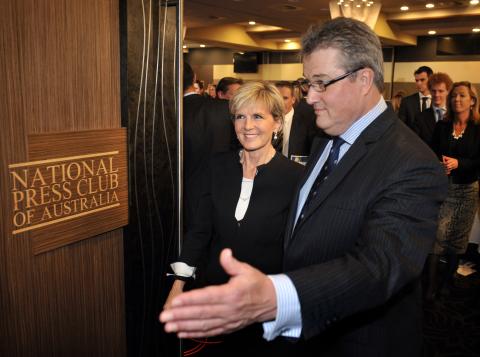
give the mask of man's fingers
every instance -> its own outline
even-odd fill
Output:
[[[160,315],[160,321],[164,323],[174,321],[202,319],[214,319],[220,316],[228,316],[232,315],[233,311],[230,305],[217,304],[211,305],[206,304],[204,305],[195,305],[180,307],[173,307],[167,310],[163,311]]]
[[[192,290],[181,294],[173,299],[171,303],[171,307],[178,307],[186,305],[191,305],[214,304],[223,301],[224,297],[224,291],[225,289],[223,285],[217,286],[211,286],[199,289]]]
[[[231,276],[236,276],[244,272],[245,268],[245,264],[241,262],[234,258],[231,249],[223,249],[220,255],[220,263],[223,268],[228,275]]]
[[[217,328],[219,329],[214,329],[207,332],[179,332],[177,335],[178,338],[197,338],[208,337],[217,336],[221,334],[223,334],[226,332],[221,328]]]
[[[226,321],[222,319],[218,318],[213,318],[211,319],[201,319],[181,320],[177,320],[173,322],[169,322],[165,324],[165,332],[187,332],[207,334],[214,330],[218,329],[226,325]]]

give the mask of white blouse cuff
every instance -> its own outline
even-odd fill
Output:
[[[192,267],[182,262],[177,262],[170,264],[170,265],[175,275],[187,278],[195,278],[195,273],[196,267]]]

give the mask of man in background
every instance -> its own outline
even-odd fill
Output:
[[[416,115],[413,123],[412,128],[423,141],[429,145],[430,145],[435,125],[439,121],[443,119],[447,109],[447,97],[453,83],[448,74],[439,72],[430,76],[428,82],[428,87],[432,97],[432,105],[427,109],[421,112]]]
[[[428,87],[428,77],[434,73],[431,68],[427,66],[421,66],[414,72],[415,82],[417,92],[402,99],[398,114],[399,118],[402,120],[411,128],[413,127],[413,122],[417,114],[430,107],[431,103],[431,96]]]
[[[238,88],[243,84],[243,80],[231,77],[224,77],[217,83],[216,92],[217,98],[220,99],[230,100]]]
[[[313,110],[309,113],[305,111],[303,112],[295,107],[296,101],[293,90],[293,85],[287,81],[280,81],[275,83],[281,94],[284,100],[286,113],[284,119],[284,123],[281,132],[277,140],[273,143],[275,148],[288,158],[292,158],[292,155],[299,157],[309,157],[312,143],[317,131],[315,124],[315,116]]]
[[[205,97],[196,93],[195,88],[195,74],[190,65],[185,62],[184,66],[183,85],[184,89],[183,106],[184,162],[184,228],[187,229],[195,215],[200,197],[199,185],[201,185],[205,169],[211,156],[219,152],[228,151],[236,146],[236,138],[228,106],[228,101],[209,100]]]

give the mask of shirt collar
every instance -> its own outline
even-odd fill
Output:
[[[291,120],[293,118],[294,112],[294,108],[292,108],[289,112],[285,114],[285,121]]]
[[[376,105],[369,111],[357,120],[342,134],[340,136],[344,141],[352,146],[355,141],[366,128],[382,113],[387,109],[387,105],[383,97],[380,97],[380,99]]]

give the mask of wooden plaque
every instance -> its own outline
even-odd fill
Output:
[[[13,238],[21,233],[28,232],[32,241],[33,253],[38,254],[121,227],[128,224],[128,193],[126,139],[126,129],[116,129],[28,135],[28,162],[9,164],[9,171],[12,200]]]

